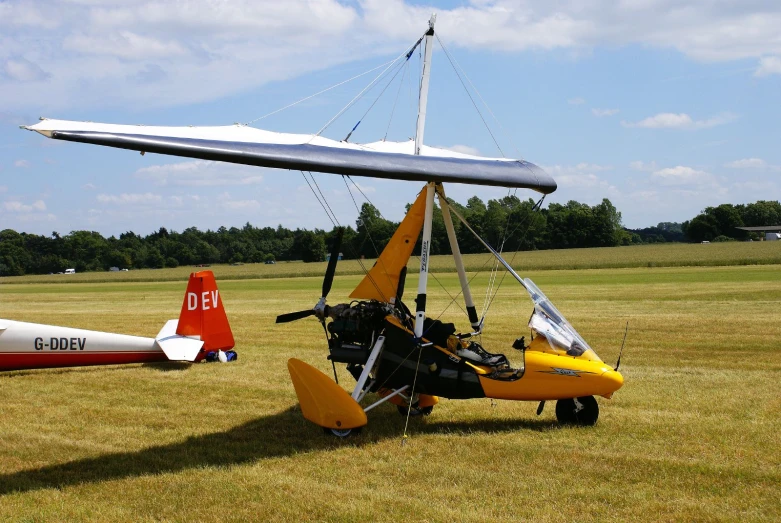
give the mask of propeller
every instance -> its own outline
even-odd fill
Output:
[[[344,233],[344,228],[340,227],[336,229],[336,236],[334,240],[322,287],[322,294],[320,299],[314,308],[295,312],[278,315],[276,319],[276,323],[285,323],[316,315],[323,319],[327,312],[325,302],[327,296],[331,289]]]
[[[311,316],[316,314],[316,311],[313,309],[306,310],[278,315],[276,319],[276,323],[285,323],[296,320]]]
[[[333,244],[322,287],[322,297],[325,298],[330,291],[332,284],[339,255],[344,232],[344,227],[339,227],[335,238]]]
[[[401,270],[399,280],[396,297],[396,301],[397,303],[401,302],[402,297],[404,292],[406,276],[407,274],[407,268],[405,265]]]

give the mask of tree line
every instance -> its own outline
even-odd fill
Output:
[[[324,260],[336,231],[259,227],[247,223],[241,228],[234,227],[203,231],[193,227],[177,232],[162,228],[146,237],[130,232],[106,238],[94,231],[74,231],[63,236],[54,231],[50,236],[21,233],[8,229],[0,231],[0,276],[57,273],[73,267],[77,272],[109,270],[112,266],[122,269],[158,268],[218,263],[254,263],[275,261],[302,260],[308,262]],[[538,211],[534,201],[508,196],[486,202],[477,197],[470,198],[465,205],[451,201],[452,207],[471,224],[474,230],[492,246],[505,251],[614,246],[663,241],[711,241],[721,237],[744,239],[734,225],[769,225],[781,223],[781,206],[778,201],[735,206],[727,204],[707,209],[693,219],[682,224],[664,222],[653,228],[630,230],[623,228],[620,213],[607,198],[595,206],[573,201],[563,204],[552,203]],[[364,202],[354,228],[346,226],[341,250],[345,258],[375,258],[387,244],[399,223],[384,219],[372,204]],[[431,254],[451,253],[442,214],[435,209],[432,230]],[[484,246],[454,217],[454,226],[462,253],[485,252]]]
[[[657,226],[626,231],[631,235],[631,243],[688,242],[699,243],[703,241],[713,242],[762,240],[761,232],[740,231],[739,227],[781,226],[781,202],[761,200],[750,204],[724,204],[713,207],[707,207],[699,214],[692,219],[682,223],[670,222],[661,222]]]

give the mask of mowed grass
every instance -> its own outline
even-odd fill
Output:
[[[709,244],[658,244],[618,247],[511,252],[505,253],[505,257],[517,271],[649,267],[763,265],[781,265],[781,242],[726,242]],[[10,283],[114,283],[180,281],[186,278],[191,271],[200,269],[189,266],[175,268],[118,272],[94,272],[71,275],[34,275],[18,277],[0,277],[0,285]],[[318,277],[325,273],[326,263],[305,263],[300,262],[280,262],[269,265],[258,263],[239,265],[215,265],[210,268],[220,280],[282,278],[313,276]],[[487,271],[493,264],[493,257],[489,254],[471,254],[464,256],[465,267],[470,271]],[[359,275],[364,273],[364,268],[370,268],[376,260],[343,260],[338,267],[341,275]],[[431,268],[432,272],[447,273],[455,271],[453,259],[450,255],[431,256]],[[409,273],[418,272],[419,260],[413,256],[408,263]]]
[[[781,391],[781,265],[765,266],[526,271],[608,363],[616,361],[626,320],[630,328],[621,365],[627,383],[610,401],[600,399],[600,422],[592,428],[558,428],[552,403],[536,418],[536,404],[487,400],[443,400],[428,418],[410,420],[406,444],[402,444],[404,420],[390,404],[372,410],[362,435],[343,441],[333,440],[302,418],[286,367],[287,358],[298,357],[330,374],[321,326],[312,318],[275,326],[276,314],[312,307],[320,294],[321,277],[278,279],[224,280],[219,284],[236,337],[239,360],[230,364],[152,365],[12,372],[0,376],[0,520],[201,521],[772,521],[781,519]],[[186,283],[184,272],[177,282],[0,285],[1,317],[153,336],[167,319],[177,317]],[[525,333],[531,305],[523,290],[507,277],[488,313],[483,345],[517,360],[511,341]],[[429,310],[466,328],[463,314],[449,296],[459,291],[456,275],[441,272],[430,284]],[[331,303],[344,301],[359,277],[339,275],[329,296]],[[479,309],[488,281],[482,274],[473,281]],[[339,381],[348,389],[355,383],[342,368]],[[417,284],[413,275],[406,286],[411,297]]]

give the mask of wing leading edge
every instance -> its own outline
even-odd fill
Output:
[[[57,124],[47,126],[48,119],[27,128],[54,139],[93,144],[138,151],[273,168],[311,171],[335,174],[415,181],[449,182],[531,189],[546,195],[556,190],[556,182],[540,167],[522,160],[489,159],[451,154],[441,156],[436,153],[422,156],[374,150],[368,147],[322,139],[317,140],[327,145],[317,145],[310,143],[276,143],[269,141],[237,141],[235,135],[227,135],[228,139],[214,139],[215,132],[225,128],[211,128],[212,132],[204,133],[201,137],[185,128],[151,128],[94,124],[73,125],[70,129],[60,121],[50,121]],[[183,129],[179,136],[175,135],[178,129]],[[136,132],[115,132],[119,130]]]

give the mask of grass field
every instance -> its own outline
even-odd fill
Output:
[[[272,322],[276,314],[313,306],[320,293],[321,278],[222,280],[220,285],[241,358],[232,364],[154,365],[15,372],[0,375],[0,520],[201,521],[516,521],[776,521],[781,519],[781,346],[781,264],[724,267],[682,267],[544,271],[526,270],[606,362],[615,362],[626,320],[630,328],[622,363],[626,384],[610,401],[600,399],[601,421],[593,428],[558,428],[551,403],[538,419],[535,404],[484,400],[444,400],[427,419],[410,419],[409,440],[402,446],[403,420],[389,404],[369,412],[369,424],[360,436],[342,442],[330,439],[301,417],[285,363],[296,356],[330,373],[322,331],[313,318],[278,326]],[[153,336],[167,319],[177,316],[189,269],[137,272],[177,277],[179,282],[89,282],[90,275],[76,275],[71,284],[30,283],[32,278],[4,279],[0,291],[1,317]],[[514,355],[509,345],[525,328],[531,306],[521,289],[507,279],[490,310],[483,342],[487,349]],[[464,325],[460,310],[436,282],[432,282],[428,308]],[[330,295],[332,303],[345,298],[359,278],[338,275]],[[561,267],[589,263],[587,250],[560,260]],[[458,286],[456,276],[440,270],[437,279],[453,294]],[[722,257],[721,244],[681,247]],[[475,293],[479,306],[488,278],[477,276]],[[622,262],[608,253],[602,264]],[[354,382],[342,371],[340,380],[351,387]],[[635,248],[610,252],[637,254]]]
[[[535,251],[505,253],[505,257],[517,271],[650,267],[762,265],[781,265],[781,242],[727,242],[708,244],[656,244],[621,247]],[[185,266],[177,268],[121,272],[95,272],[71,275],[44,275],[17,277],[0,277],[0,285],[7,283],[92,283],[183,281],[194,268]],[[320,277],[325,271],[326,263],[280,262],[274,265],[258,264],[248,264],[236,266],[216,265],[210,268],[220,280],[282,278],[309,276]],[[464,256],[465,265],[469,271],[489,271],[494,259],[489,254],[472,254]],[[358,275],[364,272],[362,266],[371,267],[375,260],[345,260],[339,264],[339,273],[343,275]],[[432,256],[431,271],[445,273],[455,271],[452,256]],[[408,264],[409,272],[418,272],[419,260],[413,256]]]

